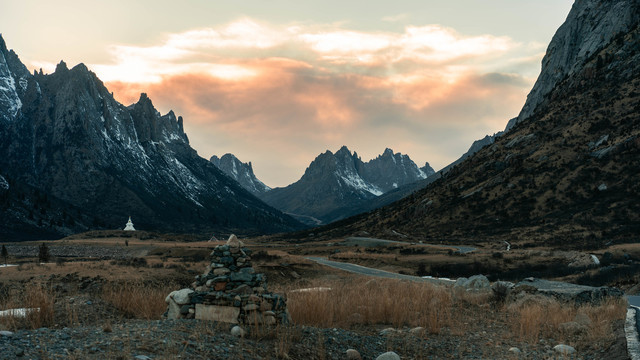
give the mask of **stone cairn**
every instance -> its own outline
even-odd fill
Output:
[[[290,322],[290,316],[286,307],[286,300],[284,296],[268,292],[264,274],[256,274],[251,264],[250,251],[235,235],[231,235],[226,244],[216,246],[210,255],[211,262],[202,275],[198,275],[190,288],[174,291],[165,299],[168,305],[167,311],[163,317],[170,319],[191,318],[224,322],[233,324],[264,325],[286,324]]]

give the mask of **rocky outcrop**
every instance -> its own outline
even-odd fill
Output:
[[[575,304],[599,303],[604,300],[611,297],[621,297],[625,294],[619,289],[610,287],[594,287],[541,279],[532,278],[528,278],[516,284],[510,292],[508,301],[513,302],[517,301],[531,295],[538,295],[553,298],[559,301],[577,303]]]
[[[165,300],[169,306],[164,317],[169,319],[188,318],[225,322],[229,323],[273,325],[279,323],[290,323],[290,317],[286,307],[286,300],[284,296],[268,292],[264,274],[257,274],[251,265],[251,252],[235,235],[231,235],[225,245],[217,245],[211,253],[211,262],[203,274],[196,277],[191,289],[183,289],[170,293]]]
[[[70,68],[61,61],[53,74],[29,73],[13,51],[9,51],[0,37],[0,167],[2,174],[12,186],[7,202],[0,203],[9,220],[0,219],[0,234],[9,234],[8,227],[30,229],[50,237],[57,237],[90,229],[119,228],[129,215],[135,218],[140,229],[168,231],[228,231],[234,227],[260,233],[291,230],[302,227],[295,220],[268,206],[226,176],[216,167],[191,148],[183,127],[183,119],[171,112],[161,115],[146,94],[128,108],[117,102],[97,76],[82,64]]]
[[[212,163],[230,177],[236,181],[244,188],[255,195],[260,195],[272,189],[258,179],[254,173],[251,162],[247,163],[241,162],[235,155],[227,153],[220,158],[214,155],[210,158],[210,162]]]
[[[505,130],[509,130],[518,123],[531,116],[539,105],[543,102],[560,81],[568,77],[581,72],[589,59],[614,39],[623,35],[638,25],[640,18],[640,3],[636,0],[576,0],[564,24],[558,29],[551,42],[542,61],[542,70],[533,88],[529,94],[527,100],[518,117],[509,122]]]
[[[454,241],[501,240],[561,246],[566,249],[601,247],[610,242],[633,242],[640,228],[640,205],[636,200],[640,194],[640,176],[637,170],[640,165],[640,116],[638,111],[640,74],[640,30],[637,20],[640,16],[639,1],[600,1],[578,0],[566,23],[559,31],[546,57],[543,71],[518,124],[460,163],[446,171],[423,189],[397,202],[375,210],[331,229],[331,236],[348,236],[365,230],[373,236],[382,236],[392,229],[405,234],[415,234],[416,238],[432,237]]]
[[[328,151],[319,155],[309,166],[299,181],[284,188],[275,188],[260,197],[269,204],[287,213],[299,215],[301,219],[310,219],[309,224],[316,225],[323,223],[329,223],[365,211],[367,204],[377,197],[385,193],[423,179],[435,172],[426,164],[422,170],[406,155],[396,153],[387,148],[382,155],[365,163],[361,159],[356,152],[352,152],[344,146],[335,153]]]

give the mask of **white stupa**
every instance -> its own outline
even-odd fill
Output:
[[[128,221],[126,224],[124,231],[135,231],[135,229],[131,220],[131,219],[130,215]]]

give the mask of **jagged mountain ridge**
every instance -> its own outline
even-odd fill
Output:
[[[258,232],[291,230],[299,226],[297,222],[263,203],[226,176],[216,167],[193,150],[183,129],[183,120],[172,112],[162,116],[144,93],[138,102],[128,107],[118,103],[99,79],[82,64],[70,69],[61,61],[54,73],[47,75],[39,73],[30,74],[14,52],[7,50],[4,40],[0,37],[0,170],[10,184],[26,184],[9,188],[3,207],[3,213],[15,210],[14,224],[2,223],[0,229],[28,227],[37,233],[61,235],[90,228],[120,228],[130,214],[139,228],[173,231],[220,231],[226,229],[241,229]],[[25,191],[18,198],[29,198],[35,192],[48,198],[47,203],[58,208],[42,207],[40,213],[52,212],[38,220],[23,216],[29,204],[15,200],[12,189]],[[78,214],[75,219],[69,219],[70,213]]]
[[[241,186],[255,195],[260,195],[272,189],[257,178],[253,171],[251,162],[247,163],[243,163],[233,154],[228,153],[219,158],[215,155],[210,158],[210,162],[212,163],[230,177],[239,183]]]
[[[302,221],[314,225],[335,221],[357,213],[368,202],[389,191],[402,186],[425,178],[435,172],[427,163],[422,170],[406,155],[395,153],[390,149],[386,149],[383,154],[365,164],[356,153],[352,153],[345,145],[334,154],[328,150],[316,157],[306,170],[300,180],[284,188],[277,188],[261,195],[262,200],[287,213],[292,214]]]
[[[576,0],[567,18],[554,35],[542,61],[542,70],[527,99],[518,117],[509,121],[505,131],[509,130],[516,124],[532,115],[538,106],[545,101],[548,95],[556,86],[560,82],[568,76],[580,73],[590,58],[617,37],[628,32],[637,25],[637,12],[640,5],[637,0],[614,0],[610,1],[594,0]]]
[[[565,23],[549,46],[540,77],[527,103],[536,105],[523,110],[520,121],[512,121],[507,132],[464,161],[455,166],[442,178],[423,189],[392,205],[314,231],[315,235],[334,237],[366,232],[373,236],[388,237],[396,231],[415,239],[431,241],[512,241],[544,243],[565,247],[600,247],[617,242],[636,241],[640,228],[640,142],[640,64],[640,7],[638,1],[586,1],[576,1]],[[566,52],[557,50],[566,45],[564,34],[575,34],[574,39],[581,39],[579,43],[569,44],[575,54],[586,54],[585,49],[592,49],[589,56],[566,56]],[[615,34],[599,34],[604,29],[622,29],[629,29]],[[613,17],[604,9],[614,9],[625,16]],[[589,39],[605,39],[596,46]],[[545,95],[540,89],[550,89]]]

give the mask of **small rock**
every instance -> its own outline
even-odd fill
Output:
[[[353,349],[348,349],[346,352],[346,359],[349,360],[361,360],[361,356],[359,352],[357,350]]]
[[[412,334],[416,335],[420,335],[424,333],[425,331],[424,327],[414,327],[416,328],[412,328],[409,332]]]
[[[382,330],[379,333],[380,336],[385,336],[392,335],[397,333],[397,330],[393,328],[386,328]]]
[[[400,360],[400,356],[394,352],[387,352],[380,355],[375,359],[377,360]]]
[[[575,353],[576,352],[575,348],[572,347],[567,345],[561,344],[554,346],[553,349],[556,353],[563,355],[570,355]]]
[[[0,332],[0,336],[11,337],[13,336],[13,332],[9,331],[3,330],[1,331]]]
[[[236,247],[234,248],[244,247],[244,243],[239,240],[236,236],[237,235],[232,234],[227,241],[226,244],[229,248]]]
[[[243,310],[248,311],[254,311],[258,309],[259,308],[258,305],[254,304],[248,304],[243,307]]]
[[[151,360],[151,358],[145,355],[138,355],[134,357],[134,359],[139,360]]]
[[[519,348],[515,347],[510,347],[508,351],[513,354],[519,355],[521,354],[521,350]]]
[[[16,349],[14,353],[15,353],[15,356],[20,357],[24,356],[25,354],[24,349],[20,348]]]
[[[217,268],[213,270],[213,274],[216,276],[225,275],[229,274],[231,272],[228,268],[224,267],[220,268]]]
[[[590,318],[587,314],[583,313],[579,313],[577,314],[576,315],[574,321],[578,323],[579,324],[586,326],[590,326],[592,322]]]
[[[231,330],[231,335],[238,337],[243,337],[246,335],[246,331],[242,328],[241,327],[236,325]]]

